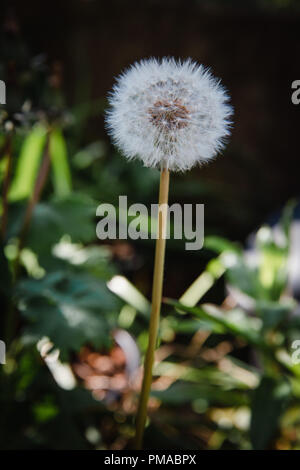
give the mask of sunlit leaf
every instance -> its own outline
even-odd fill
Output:
[[[171,299],[165,299],[165,303],[166,303],[186,312],[192,314],[197,317],[211,322],[213,332],[216,325],[218,327],[216,332],[220,332],[219,328],[226,333],[230,333],[245,339],[248,343],[264,346],[259,334],[261,324],[259,319],[249,317],[241,310],[234,310],[225,313],[220,309],[211,305],[203,305],[200,307],[189,307]]]
[[[14,178],[8,195],[10,201],[15,201],[27,198],[32,194],[36,177],[46,141],[46,129],[40,125],[34,127],[24,141],[21,149],[20,154],[17,158],[17,164]]]
[[[33,250],[39,254],[45,252],[51,253],[51,247],[60,240],[63,235],[68,234],[73,242],[89,242],[96,238],[94,219],[96,208],[96,204],[89,198],[84,195],[76,193],[64,198],[54,199],[47,203],[41,203],[36,205],[27,239],[27,243]]]
[[[124,276],[116,275],[107,284],[109,289],[115,294],[123,300],[145,316],[149,318],[150,310],[150,303],[138,289],[126,278]]]
[[[239,254],[241,253],[241,248],[238,244],[231,242],[228,240],[222,237],[216,236],[206,236],[204,242],[204,247],[213,251],[220,254],[228,251],[229,252],[233,252]]]
[[[51,131],[50,138],[50,144],[49,148],[53,173],[53,179],[55,194],[58,196],[64,197],[70,193],[72,188],[71,175],[68,160],[66,143],[63,134],[59,128],[55,128]]]
[[[206,267],[205,271],[196,279],[180,298],[179,301],[184,304],[188,306],[195,306],[206,293],[213,285],[217,279],[221,277],[225,271],[225,267],[222,263],[220,258],[217,258],[210,261]]]

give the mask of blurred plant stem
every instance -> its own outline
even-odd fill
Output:
[[[42,162],[36,178],[32,196],[28,202],[22,224],[18,241],[16,257],[13,264],[13,282],[17,281],[19,275],[20,265],[20,260],[21,252],[24,246],[35,206],[39,201],[48,176],[50,165],[49,143],[50,139],[50,130],[48,130],[47,137]],[[9,345],[13,337],[16,324],[16,316],[15,307],[12,299],[8,307],[6,326],[6,343]]]
[[[1,152],[4,157],[7,157],[7,161],[3,185],[2,196],[2,202],[3,210],[1,220],[1,230],[0,228],[2,240],[4,240],[6,235],[7,222],[8,212],[8,192],[10,185],[12,170],[12,133],[10,132],[6,135],[6,139]]]
[[[136,449],[141,449],[143,440],[144,429],[147,417],[147,405],[151,388],[152,376],[152,370],[154,359],[154,355],[156,344],[160,315],[162,295],[163,279],[167,223],[167,210],[169,186],[169,171],[164,168],[161,171],[159,198],[158,227],[158,237],[156,243],[153,284],[152,297],[152,304],[150,320],[148,346],[145,358],[143,382],[140,396],[136,424],[136,430],[135,443]]]

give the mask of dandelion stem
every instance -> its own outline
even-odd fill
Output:
[[[169,170],[163,168],[161,172],[159,198],[158,227],[158,236],[156,243],[154,269],[152,297],[152,304],[149,328],[149,333],[148,346],[145,358],[144,367],[144,374],[136,422],[136,431],[135,444],[137,449],[142,449],[142,444],[145,424],[147,417],[147,406],[151,387],[152,377],[152,370],[154,359],[154,355],[157,339],[162,297],[163,277],[165,252],[167,221],[167,210],[169,186]]]

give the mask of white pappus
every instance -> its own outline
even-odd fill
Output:
[[[226,138],[230,132],[232,109],[228,102],[229,97],[220,82],[207,69],[189,59],[184,61],[177,61],[172,58],[142,60],[134,64],[116,79],[117,81],[109,98],[110,107],[106,114],[106,123],[113,140],[122,153],[129,159],[138,158],[148,167],[166,168],[172,171],[185,171],[197,164],[209,161],[223,148]]]

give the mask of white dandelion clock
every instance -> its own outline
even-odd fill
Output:
[[[138,158],[148,167],[166,168],[172,171],[185,171],[200,163],[208,162],[223,148],[226,137],[230,134],[230,117],[232,113],[232,109],[228,102],[228,96],[218,80],[214,78],[208,70],[192,61],[188,60],[181,62],[173,59],[165,58],[160,61],[155,59],[144,60],[135,64],[119,77],[111,95],[109,99],[110,107],[106,117],[108,128],[113,140],[122,153],[129,159]]]
[[[228,97],[223,87],[204,67],[189,60],[183,62],[165,58],[160,61],[155,59],[145,60],[135,64],[119,77],[110,98],[110,108],[106,116],[107,125],[113,140],[123,154],[129,159],[139,158],[148,167],[160,168],[161,172],[159,202],[158,234],[156,242],[151,311],[147,352],[145,359],[143,380],[136,422],[136,448],[141,448],[147,413],[147,407],[152,379],[152,369],[157,338],[161,306],[167,222],[168,218],[167,209],[170,171],[185,171],[196,165],[209,161],[222,149],[229,133],[232,110],[228,102]]]

